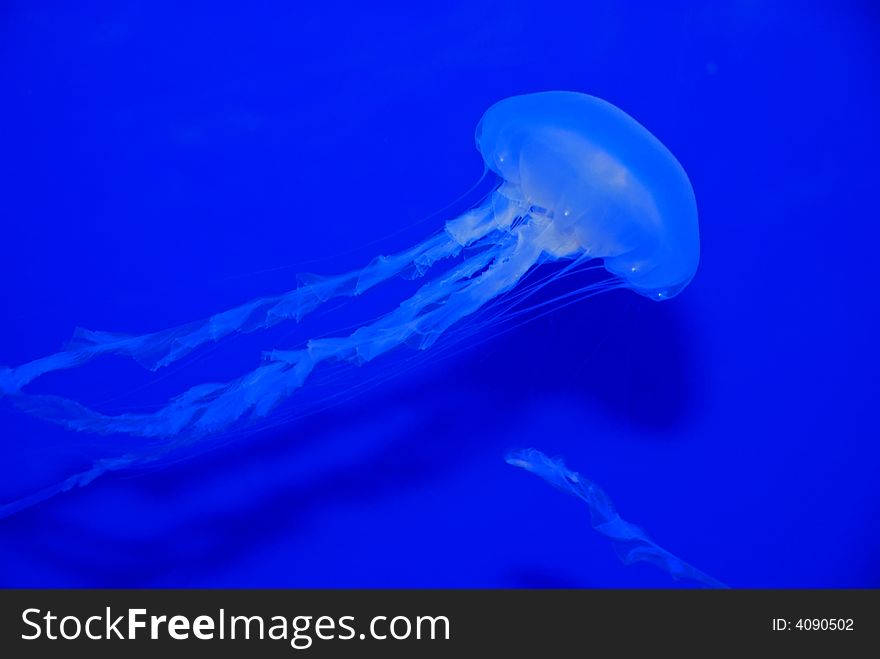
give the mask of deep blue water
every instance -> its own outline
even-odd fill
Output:
[[[142,2],[75,3],[5,2],[0,13],[0,220],[2,228],[0,364],[15,365],[58,350],[77,327],[144,333],[207,316],[252,298],[293,288],[297,271],[339,273],[416,242],[476,200],[479,191],[443,210],[476,182],[484,170],[472,134],[483,111],[500,98],[538,90],[571,89],[603,97],[639,119],[675,153],[692,180],[700,212],[702,262],[694,282],[678,298],[658,304],[624,290],[603,294],[406,370],[390,360],[391,381],[300,419],[255,427],[214,448],[158,468],[113,474],[0,522],[0,583],[4,586],[338,586],[665,587],[677,584],[651,565],[622,566],[606,539],[591,530],[585,506],[503,461],[508,450],[530,445],[557,456],[604,488],[623,515],[681,558],[734,587],[880,587],[877,385],[878,121],[880,114],[880,12],[869,3],[564,3],[503,1],[386,7],[288,3],[255,7]],[[34,382],[33,392],[61,392],[109,411],[153,404],[194,383],[233,376],[256,366],[260,348],[285,347],[398,303],[411,288],[399,281],[303,325],[232,339],[163,376],[111,358]],[[119,451],[125,440],[74,433],[24,415],[6,403],[0,409],[0,493],[7,502]],[[323,384],[334,394],[357,382],[357,371]]]

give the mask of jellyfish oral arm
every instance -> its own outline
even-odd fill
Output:
[[[242,377],[227,383],[210,383],[193,387],[156,412],[145,414],[104,415],[65,398],[53,396],[16,396],[17,404],[33,414],[76,430],[103,434],[121,433],[154,438],[171,437],[186,432],[195,437],[224,429],[250,412],[263,417],[276,405],[302,386],[316,367],[326,361],[343,361],[359,364],[370,361],[397,347],[414,341],[419,348],[427,349],[450,327],[511,288],[537,263],[542,253],[543,225],[539,222],[524,221],[509,232],[501,233],[498,240],[484,245],[457,266],[424,285],[394,310],[346,336],[310,340],[303,349],[271,351],[265,355],[266,363]]]
[[[299,321],[323,304],[335,298],[356,296],[394,277],[405,274],[411,278],[419,278],[440,261],[458,256],[463,248],[472,246],[493,232],[504,229],[512,220],[515,212],[495,193],[488,202],[447,223],[444,230],[411,248],[393,255],[377,257],[362,269],[339,275],[327,276],[304,274],[299,276],[300,287],[282,294],[256,299],[205,319],[165,330],[141,335],[133,335],[78,328],[65,350],[37,359],[14,368],[0,367],[0,395],[16,395],[31,381],[49,372],[77,367],[101,355],[114,354],[130,357],[150,370],[157,370],[175,362],[199,347],[219,340],[237,332],[251,332],[267,328],[286,320]],[[504,212],[497,212],[502,205]]]
[[[421,349],[429,347],[451,326],[463,318],[475,312],[487,303],[513,288],[528,271],[538,263],[544,251],[541,235],[543,227],[534,222],[526,222],[511,230],[502,246],[502,250],[491,266],[461,289],[451,294],[444,305],[425,314],[420,320],[417,332],[423,337],[420,344]]]
[[[155,412],[106,415],[64,397],[21,394],[20,387],[5,385],[14,402],[25,411],[73,430],[102,434],[127,434],[161,440],[153,450],[96,461],[91,468],[24,498],[0,506],[0,519],[65,491],[90,483],[103,474],[158,460],[171,451],[212,432],[222,430],[248,413],[261,417],[303,385],[317,366],[326,361],[368,362],[401,345],[412,342],[422,349],[430,347],[447,329],[510,289],[540,260],[548,232],[545,222],[525,218],[513,229],[505,230],[486,213],[482,219],[470,214],[454,230],[461,242],[444,232],[445,240],[433,240],[426,248],[410,255],[450,255],[469,245],[475,250],[461,262],[422,286],[394,310],[344,337],[313,339],[302,349],[270,351],[264,354],[265,363],[244,376],[227,383],[205,383],[192,387]],[[70,350],[0,373],[0,386],[11,376],[25,382],[47,371],[76,366],[95,355]],[[390,269],[399,272],[399,262]]]
[[[643,530],[621,518],[607,494],[596,485],[579,474],[566,468],[561,459],[554,459],[535,449],[522,449],[510,453],[506,459],[508,463],[537,475],[555,487],[584,501],[590,510],[593,529],[610,539],[622,561],[627,565],[639,561],[649,562],[666,571],[676,579],[688,579],[712,588],[727,588],[724,584],[690,565],[653,542]]]

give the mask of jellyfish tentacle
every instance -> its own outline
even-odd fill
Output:
[[[333,298],[356,296],[394,277],[409,272],[411,278],[420,278],[436,263],[459,255],[462,249],[475,245],[489,234],[510,222],[511,210],[505,208],[504,213],[496,217],[494,208],[501,203],[493,197],[489,202],[447,223],[446,229],[409,249],[390,256],[379,256],[362,269],[336,276],[299,275],[300,286],[283,294],[259,298],[199,321],[152,333],[137,335],[90,330],[82,328],[76,330],[66,349],[13,368],[0,367],[0,395],[16,395],[30,382],[46,373],[80,366],[100,355],[113,354],[129,357],[153,371],[172,364],[197,348],[239,332],[251,332],[267,328],[286,320],[299,320]]]
[[[492,300],[513,288],[530,269],[537,264],[544,253],[545,243],[540,239],[545,227],[533,221],[521,224],[507,233],[508,243],[499,256],[490,266],[460,290],[453,292],[445,304],[427,313],[419,320],[418,332],[422,338],[419,347],[424,350],[434,344],[439,337],[455,323],[476,311]]]
[[[167,438],[187,433],[197,437],[226,428],[249,412],[262,417],[277,404],[302,386],[317,365],[332,360],[363,364],[406,342],[416,334],[439,334],[455,319],[462,318],[473,310],[477,300],[489,299],[488,293],[502,290],[498,284],[486,286],[504,274],[505,288],[513,285],[508,270],[513,262],[524,272],[529,267],[523,259],[523,241],[507,238],[478,251],[447,273],[425,284],[393,311],[343,337],[332,337],[309,340],[304,349],[266,353],[266,362],[246,375],[226,383],[211,383],[194,386],[155,412],[106,415],[59,396],[16,396],[15,402],[26,411],[76,430],[102,434],[121,433],[145,437]],[[452,317],[435,313],[447,307],[455,307]],[[470,290],[466,298],[457,297]]]
[[[410,249],[390,256],[378,256],[362,269],[340,275],[326,276],[305,273],[298,276],[300,286],[283,297],[267,312],[270,317],[280,319],[294,318],[298,321],[322,304],[334,298],[358,296],[379,284],[409,271],[411,278],[419,278],[438,261],[456,256],[463,246],[443,231]]]
[[[611,539],[620,558],[626,565],[639,561],[649,562],[665,570],[676,579],[688,579],[712,588],[727,588],[724,584],[687,563],[658,545],[639,527],[622,519],[608,496],[599,486],[566,467],[563,460],[551,458],[537,449],[529,448],[511,452],[506,459],[508,463],[537,475],[555,487],[584,501],[590,510],[593,529]]]
[[[497,231],[506,231],[521,213],[521,205],[514,200],[516,194],[511,192],[510,186],[502,185],[490,195],[486,202],[452,220],[447,221],[445,225],[445,232],[461,245],[466,246],[470,245]]]
[[[115,471],[123,470],[138,464],[156,459],[158,454],[147,457],[132,455],[126,455],[118,458],[114,458],[97,460],[87,469],[72,475],[52,485],[43,488],[31,494],[4,504],[0,504],[0,519],[5,518],[50,499],[55,496],[79,487],[84,487],[100,476]]]

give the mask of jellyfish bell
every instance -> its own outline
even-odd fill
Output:
[[[604,261],[606,269],[623,280],[630,289],[653,299],[668,299],[682,290],[692,278],[699,262],[699,236],[696,204],[692,187],[682,166],[664,145],[632,117],[610,103],[587,94],[563,91],[551,91],[517,96],[499,101],[485,112],[476,130],[476,142],[487,166],[507,183],[500,190],[523,205],[536,207],[551,215],[560,240],[556,255],[562,257],[572,248]]]
[[[239,422],[264,416],[307,384],[319,367],[336,362],[360,367],[403,345],[429,349],[454,326],[470,325],[471,332],[489,326],[478,317],[493,312],[492,320],[509,320],[518,314],[577,301],[606,290],[623,287],[660,301],[676,295],[692,279],[700,256],[695,199],[685,172],[669,151],[639,123],[612,105],[592,96],[570,92],[546,92],[508,98],[488,108],[476,130],[476,143],[488,167],[502,179],[495,190],[473,208],[446,222],[442,229],[416,245],[390,256],[379,255],[359,270],[333,275],[305,275],[294,290],[257,298],[203,320],[143,335],[78,329],[66,349],[0,372],[0,394],[31,414],[76,431],[150,438],[150,449],[94,461],[92,468],[19,500],[0,506],[0,517],[89,482],[101,474],[151,462],[223,432]],[[28,393],[27,384],[48,372],[76,368],[100,355],[123,355],[154,371],[174,363],[198,348],[236,334],[263,330],[281,322],[299,322],[330,300],[361,295],[401,274],[424,282],[388,312],[351,330],[267,351],[258,367],[230,381],[195,384],[154,411],[105,414],[66,397]],[[525,307],[515,307],[551,282],[593,266],[600,258],[611,277]],[[534,272],[550,261],[562,266],[535,282]],[[462,330],[456,339],[473,336]]]

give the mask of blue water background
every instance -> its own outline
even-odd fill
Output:
[[[605,98],[635,116],[676,154],[691,178],[701,214],[702,262],[695,280],[677,299],[658,304],[622,290],[585,300],[463,351],[421,365],[330,410],[252,433],[165,468],[113,475],[0,522],[0,586],[339,586],[663,587],[677,584],[651,565],[622,566],[605,538],[591,530],[585,505],[504,462],[505,451],[530,445],[556,456],[605,488],[625,518],[645,528],[658,543],[732,587],[880,586],[877,396],[878,121],[880,114],[880,13],[872,3],[505,2],[384,3],[304,3],[4,2],[0,15],[0,364],[17,364],[59,349],[77,326],[128,332],[152,331],[209,315],[257,296],[293,288],[297,271],[337,273],[418,241],[477,198],[431,216],[465,192],[483,173],[472,130],[488,105],[510,95],[549,89],[576,89]],[[257,365],[260,348],[285,347],[373,312],[396,305],[410,288],[400,281],[304,325],[227,343],[162,379],[114,358],[35,382],[32,391],[70,394],[100,407],[153,404],[197,382],[234,376]],[[66,431],[0,407],[0,490],[7,499],[63,477],[125,441]],[[350,374],[327,386],[349,387]]]

